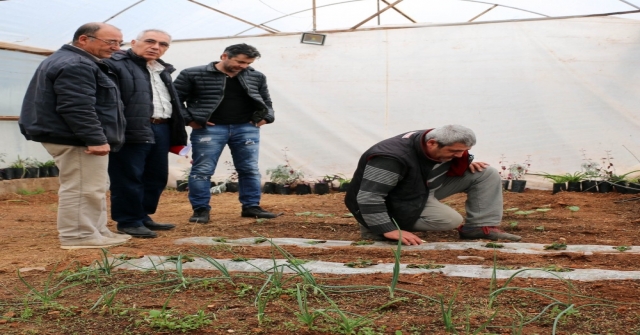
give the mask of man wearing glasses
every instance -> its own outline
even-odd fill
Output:
[[[174,67],[160,59],[170,46],[171,36],[164,31],[153,29],[142,31],[132,42],[129,50],[115,53],[106,62],[117,75],[126,121],[125,143],[119,152],[110,153],[109,174],[111,182],[111,216],[117,223],[117,231],[139,238],[151,238],[158,237],[156,231],[173,229],[175,225],[154,222],[149,215],[154,214],[157,208],[160,197],[167,183],[168,175],[168,154],[170,146],[186,145],[187,137],[185,126],[180,110],[181,106],[172,82],[171,72],[175,71]]]
[[[57,225],[62,249],[102,248],[124,243],[131,236],[115,234],[107,229],[106,194],[108,186],[108,176],[107,171],[110,152],[119,150],[124,141],[125,122],[119,91],[115,84],[115,76],[102,61],[120,48],[123,36],[118,28],[104,23],[88,23],[81,26],[74,34],[72,44],[63,46],[40,64],[30,83],[24,98],[19,123],[22,134],[29,140],[40,142],[53,157],[60,170],[59,179],[60,183]]]

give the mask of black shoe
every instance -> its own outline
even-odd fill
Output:
[[[266,211],[259,206],[253,206],[251,207],[243,208],[241,214],[242,217],[266,218],[275,218],[278,216],[282,215],[282,213],[277,214]]]
[[[477,239],[500,240],[521,241],[521,236],[513,234],[507,233],[501,230],[494,226],[488,226],[480,227],[466,231],[463,230],[462,226],[458,227],[459,235],[460,239]]]
[[[209,222],[210,216],[210,210],[206,209],[195,209],[193,215],[189,218],[189,222],[192,222],[201,224],[205,224]]]
[[[154,231],[157,230],[170,230],[175,228],[176,226],[173,224],[167,224],[157,223],[151,220],[143,222],[144,226],[150,230]]]
[[[117,228],[117,231],[121,233],[127,234],[133,237],[138,238],[156,238],[157,234],[146,227],[144,226],[140,226],[136,227],[131,227]]]

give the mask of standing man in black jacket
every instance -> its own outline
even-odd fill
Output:
[[[239,200],[242,205],[241,215],[245,217],[272,218],[278,216],[259,207],[261,196],[261,175],[258,167],[260,132],[260,127],[274,121],[274,114],[265,75],[249,66],[257,58],[261,56],[257,49],[247,44],[236,44],[226,48],[221,56],[221,61],[183,70],[174,83],[178,92],[180,100],[186,103],[188,115],[184,115],[186,123],[192,127],[191,140],[194,161],[189,178],[189,198],[194,212],[189,222],[208,223],[210,210],[210,179],[214,172],[221,153],[225,146],[229,146],[239,181]]]
[[[57,222],[60,242],[63,249],[102,248],[124,243],[131,236],[115,234],[107,229],[106,194],[108,187],[107,169],[110,151],[117,151],[124,141],[125,122],[119,92],[114,82],[115,77],[102,60],[121,48],[122,34],[118,28],[104,23],[86,23],[75,32],[71,45],[65,45],[41,63],[33,77],[24,98],[19,123],[22,134],[29,140],[40,142],[53,157],[60,170],[59,178],[60,182]]]
[[[175,70],[173,66],[159,59],[170,46],[171,36],[164,31],[153,29],[142,31],[131,43],[131,48],[125,52],[114,53],[110,59],[105,61],[118,76],[118,83],[125,108],[124,112],[127,122],[125,137],[125,143],[120,151],[110,154],[109,173],[111,184],[111,207],[112,219],[116,221],[118,231],[139,238],[153,238],[158,236],[155,231],[173,229],[176,225],[155,223],[149,215],[155,213],[161,195],[167,183],[168,175],[168,153],[171,145],[186,145],[187,137],[180,104],[170,74]]]

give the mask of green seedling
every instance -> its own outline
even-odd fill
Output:
[[[509,222],[509,226],[511,230],[517,230],[518,222],[516,221],[511,221],[513,222]]]
[[[405,267],[408,268],[430,269],[438,269],[446,267],[443,265],[431,263],[427,263],[429,264],[409,264]]]
[[[293,265],[301,265],[309,262],[311,260],[299,259],[292,258],[292,259],[287,260],[287,262]]]
[[[368,240],[361,240],[353,242],[352,241],[351,245],[354,246],[371,245],[375,243],[374,241]]]
[[[335,215],[331,214],[326,214],[318,213],[314,213],[314,215],[313,216],[321,218],[324,217],[332,217]]]
[[[541,213],[543,218],[545,217],[546,212],[550,211],[552,209],[550,208],[540,208],[536,209],[536,211]]]
[[[505,246],[502,244],[491,242],[488,243],[483,246],[487,248],[502,248]]]
[[[268,239],[263,237],[259,237],[254,239],[254,244],[258,244],[268,241]]]
[[[134,256],[123,254],[114,257],[120,260],[127,260],[138,259],[143,257],[145,256]]]
[[[615,249],[621,252],[624,252],[633,248],[629,246],[616,246],[618,247],[613,247],[613,249]]]
[[[249,260],[249,258],[239,257],[235,257],[231,259],[231,261],[236,262],[245,262]]]
[[[566,208],[570,210],[571,214],[572,218],[574,214],[574,213],[580,210],[581,209],[577,206],[567,206]]]
[[[343,265],[351,268],[365,268],[374,265],[372,261],[371,260],[367,260],[359,259],[357,261],[349,262]]]
[[[560,242],[555,242],[549,245],[545,245],[544,248],[546,250],[566,250],[567,246],[566,243]]]
[[[310,216],[315,213],[308,211],[307,212],[295,213],[295,216]]]
[[[328,241],[324,240],[310,240],[312,241],[308,241],[305,243],[313,245],[318,244],[325,243]]]
[[[351,217],[355,216],[351,213],[346,213],[341,216],[343,217]]]
[[[518,211],[513,214],[517,215],[521,215],[525,217],[526,218],[531,214],[535,212],[536,211],[530,210],[526,211]]]
[[[553,272],[569,272],[574,271],[573,269],[567,268],[557,265],[553,264],[543,268],[543,270]]]
[[[533,229],[536,231],[542,232],[545,231],[545,227],[543,226],[537,226]]]
[[[495,266],[496,270],[517,270],[521,268],[518,266]]]
[[[45,192],[45,190],[41,188],[37,188],[37,189],[32,191],[24,189],[19,189],[15,192],[18,194],[27,196],[30,195],[36,195],[41,194]]]
[[[258,218],[257,220],[256,218],[256,223],[260,224],[268,220],[269,219],[263,218]]]
[[[513,208],[505,209],[505,211],[512,212],[518,211],[520,209],[515,207]]]
[[[226,238],[224,237],[215,237],[211,239],[215,242],[222,243],[228,243]]]
[[[181,262],[182,263],[191,262],[195,261],[194,257],[187,255],[183,255],[179,256],[170,256],[165,260],[169,261],[176,262],[180,260]]]

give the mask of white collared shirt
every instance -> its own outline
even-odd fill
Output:
[[[154,110],[152,118],[161,119],[169,119],[172,115],[171,97],[167,88],[160,76],[160,73],[166,68],[157,61],[147,62],[147,68],[150,74],[150,79],[152,91]]]

